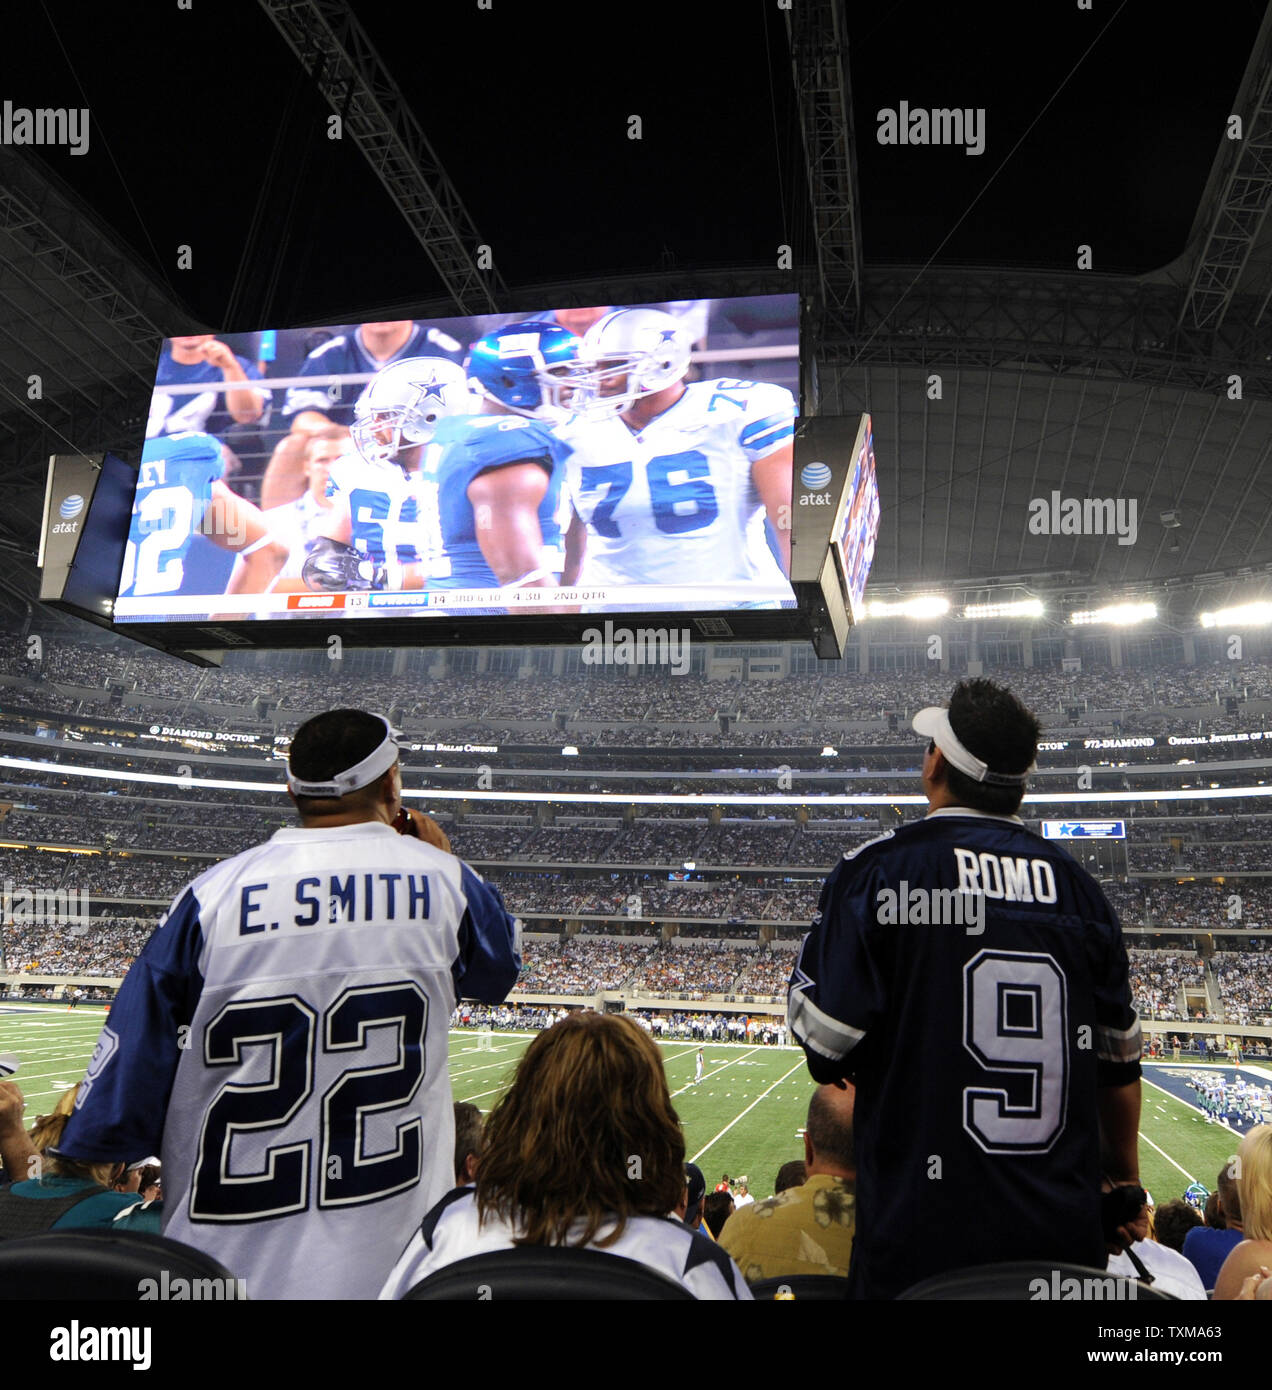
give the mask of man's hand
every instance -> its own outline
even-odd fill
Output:
[[[225,343],[214,339],[202,345],[202,352],[204,360],[222,370],[238,367],[237,361],[231,348]]]
[[[15,1130],[21,1133],[22,1127],[22,1118],[25,1106],[23,1094],[17,1083],[12,1081],[0,1081],[0,1137],[4,1137]]]
[[[22,1126],[22,1117],[25,1104],[22,1092],[15,1081],[0,1081],[0,1164],[13,1182],[25,1179],[31,1173],[31,1162],[36,1152]]]

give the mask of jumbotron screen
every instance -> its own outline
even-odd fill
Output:
[[[795,607],[789,576],[793,446],[799,371],[797,295],[596,307],[433,321],[392,321],[166,339],[158,367],[113,618],[120,624],[327,618],[429,618],[523,613],[686,612]]]
[[[846,494],[843,523],[835,542],[841,561],[850,612],[855,623],[862,615],[865,587],[872,563],[880,526],[880,498],[877,479],[871,416],[865,415],[859,432]]]

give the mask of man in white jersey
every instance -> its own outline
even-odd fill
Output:
[[[398,748],[386,720],[359,710],[333,710],[301,725],[290,748],[288,786],[302,823],[202,874],[178,897],[131,968],[98,1041],[59,1151],[70,1157],[95,1162],[108,1155],[162,1152],[165,1234],[220,1259],[257,1299],[371,1298],[377,1294],[410,1232],[453,1183],[453,1110],[447,1063],[447,1025],[458,994],[494,1003],[504,999],[519,971],[519,927],[493,888],[456,857],[391,828],[402,805]]]
[[[720,585],[722,599],[774,606],[794,598],[788,586],[795,402],[789,391],[774,384],[725,379],[686,383],[691,348],[685,327],[671,315],[651,309],[622,309],[598,321],[583,337],[574,403],[579,413],[557,433],[574,449],[566,464],[566,486],[575,515],[567,533],[564,583],[588,587],[654,585],[674,587]],[[668,598],[587,606],[588,610],[668,607]]]

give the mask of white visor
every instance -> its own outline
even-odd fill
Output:
[[[385,736],[380,745],[356,765],[338,774],[330,781],[312,782],[299,779],[289,771],[287,781],[292,795],[315,798],[339,798],[368,786],[396,763],[400,757],[394,731],[384,716],[377,716],[384,724]]]
[[[966,749],[952,729],[947,709],[943,707],[927,707],[918,712],[911,723],[915,731],[933,740],[951,765],[977,782],[1006,786],[1020,787],[1025,784],[1034,765],[1021,774],[998,773],[990,770],[985,762]]]

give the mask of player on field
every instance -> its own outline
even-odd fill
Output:
[[[302,724],[290,746],[288,787],[302,824],[208,870],[179,895],[127,974],[94,1053],[60,1152],[84,1161],[162,1151],[165,1235],[206,1251],[246,1281],[248,1297],[259,1299],[370,1298],[377,1294],[411,1230],[453,1184],[454,1121],[447,1061],[447,1024],[459,994],[493,1003],[504,999],[519,970],[519,927],[493,888],[455,856],[391,828],[402,803],[398,747],[386,719],[356,710],[334,710]]]
[[[789,987],[788,1020],[817,1082],[854,1081],[859,1215],[849,1283],[856,1297],[893,1298],[928,1276],[965,1266],[1015,1260],[1055,1260],[1102,1269],[1106,1259],[1100,1187],[1138,1184],[1141,1030],[1131,1000],[1127,956],[1118,919],[1099,886],[1068,854],[1026,828],[1017,813],[1037,751],[1039,724],[1011,693],[985,680],[958,684],[948,707],[924,709],[913,724],[929,741],[921,773],[929,814],[847,854],[823,888],[816,919],[803,944]]]
[[[598,321],[582,339],[580,382],[573,401],[579,415],[560,432],[574,451],[567,463],[567,485],[574,516],[567,533],[565,583],[583,586],[672,585],[784,586],[789,569],[795,403],[789,390],[772,384],[729,379],[686,382],[690,359],[689,333],[678,319],[655,309],[621,309]],[[759,601],[771,605],[788,600],[775,595]]]
[[[696,1085],[702,1080],[704,1068],[704,1061],[703,1050],[700,1048],[697,1053],[695,1067],[695,1076],[694,1080]]]
[[[551,426],[566,420],[579,341],[570,331],[549,323],[526,320],[487,333],[474,344],[467,365],[470,391],[482,403],[479,414],[452,417],[442,422],[424,455],[421,472],[427,507],[437,512],[442,550],[429,578],[429,589],[482,589],[553,586],[564,564],[561,527],[563,463],[570,450],[555,435]]]
[[[269,526],[259,509],[231,491],[222,480],[225,469],[221,443],[213,437],[202,432],[184,432],[150,439],[143,448],[119,596],[141,598],[178,593],[185,579],[185,561],[196,534],[239,556],[224,593],[263,593],[286,560],[286,547],[271,538]]]
[[[419,473],[423,451],[446,416],[468,412],[470,399],[463,369],[452,363],[429,357],[394,362],[369,383],[357,406],[352,432],[353,450],[331,464],[329,490],[334,504],[304,566],[302,575],[309,587],[335,590],[423,588],[434,555],[440,550],[436,511],[427,501]]]

